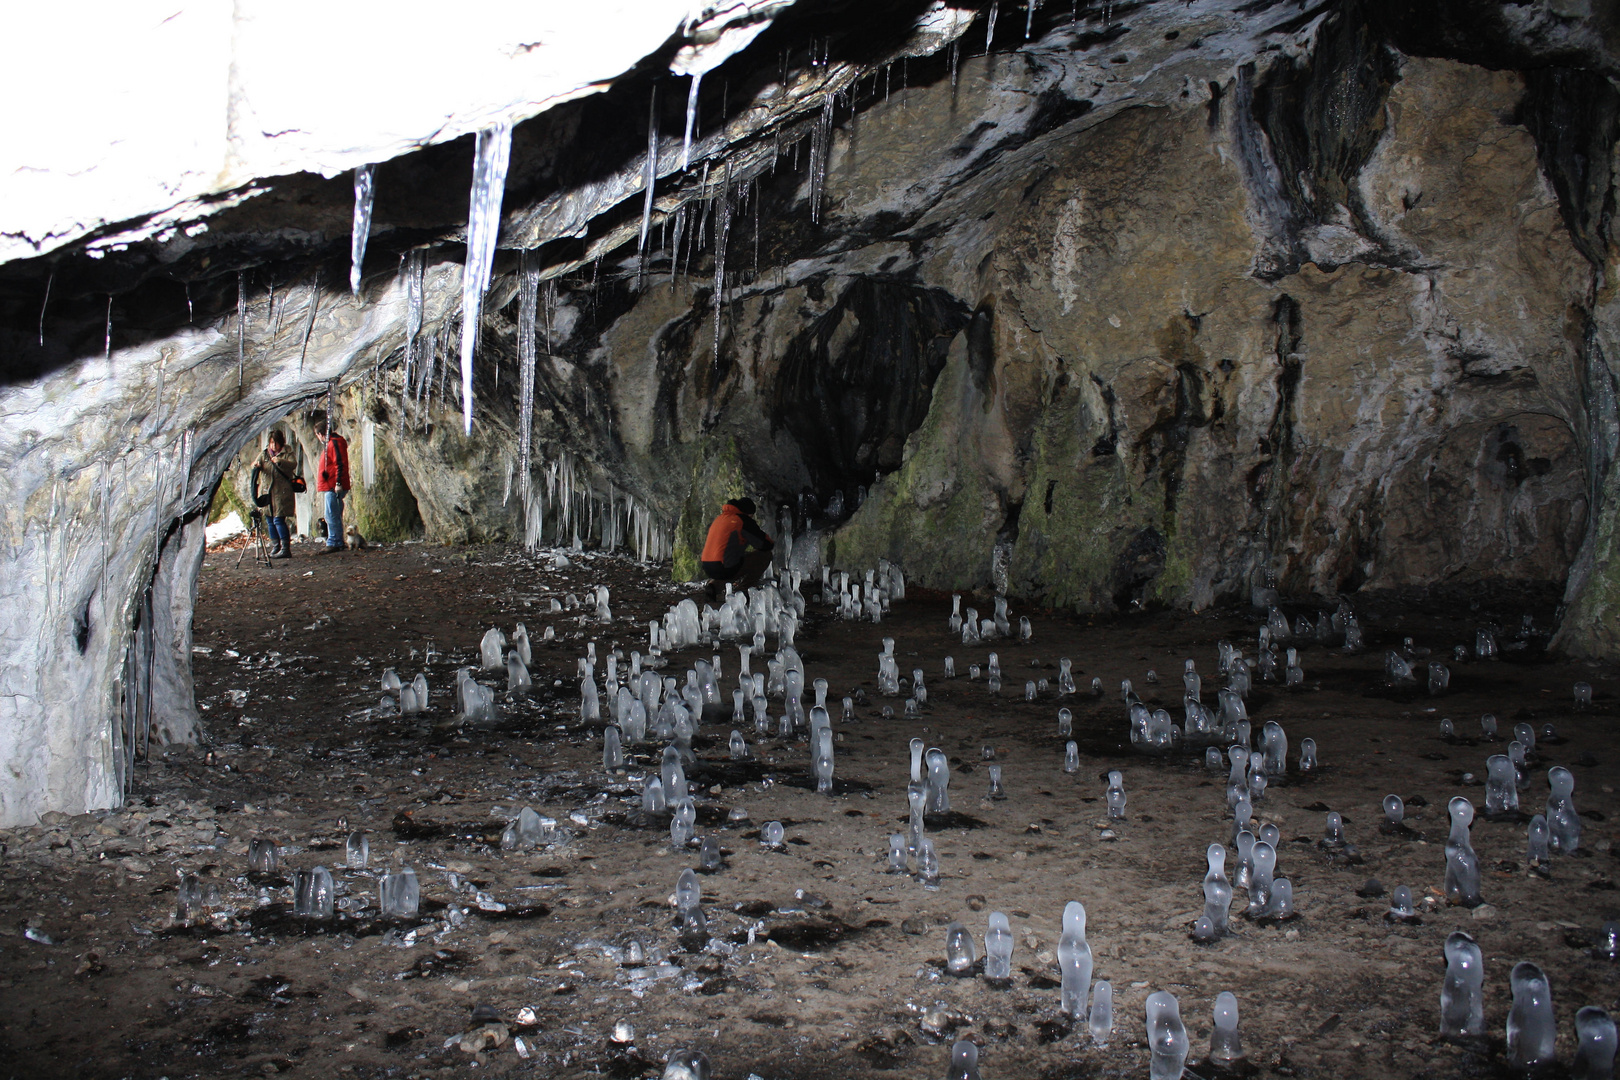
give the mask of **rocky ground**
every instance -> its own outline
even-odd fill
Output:
[[[806,744],[747,734],[757,760],[732,763],[725,724],[708,724],[695,743],[699,834],[719,833],[726,866],[700,880],[712,941],[696,953],[678,944],[669,903],[677,874],[697,853],[671,849],[667,818],[642,815],[637,789],[656,752],[636,746],[627,776],[603,772],[599,726],[579,722],[575,663],[589,640],[601,651],[643,649],[647,622],[683,595],[663,569],[585,552],[564,568],[514,549],[396,546],[316,559],[308,546],[268,569],[229,551],[209,554],[198,601],[196,678],[210,745],[163,753],[138,767],[131,805],[0,834],[0,1076],[195,1077],[253,1074],[657,1076],[672,1049],[702,1048],[719,1078],[942,1076],[955,1038],[979,1042],[984,1077],[1146,1076],[1143,999],[1161,988],[1178,995],[1201,1078],[1215,994],[1237,993],[1249,1073],[1282,1076],[1476,1076],[1500,1071],[1511,964],[1530,958],[1551,974],[1562,1061],[1573,1058],[1573,1013],[1586,1004],[1614,1007],[1620,967],[1591,953],[1601,921],[1615,916],[1615,672],[1544,660],[1540,636],[1495,662],[1453,663],[1451,690],[1439,698],[1384,683],[1382,651],[1408,636],[1444,655],[1493,620],[1511,645],[1524,612],[1550,623],[1546,597],[1362,598],[1368,650],[1303,647],[1303,688],[1256,687],[1249,713],[1285,725],[1293,757],[1307,735],[1319,745],[1320,769],[1273,784],[1255,814],[1282,829],[1278,873],[1293,880],[1299,917],[1277,926],[1234,919],[1234,934],[1208,947],[1191,941],[1207,845],[1228,835],[1223,779],[1193,755],[1152,759],[1129,752],[1120,679],[1179,714],[1179,670],[1190,656],[1212,682],[1219,639],[1252,652],[1257,617],[1245,610],[1090,619],[1032,611],[1033,640],[997,645],[1008,686],[998,698],[965,675],[992,647],[964,647],[946,632],[950,597],[913,591],[880,625],[835,622],[814,598],[798,643],[812,678],[868,699],[838,731],[836,793],[814,793]],[[1555,859],[1548,879],[1526,872],[1523,823],[1476,820],[1472,833],[1486,876],[1482,908],[1446,907],[1441,898],[1446,800],[1460,793],[1483,805],[1484,758],[1506,746],[1477,738],[1483,713],[1557,729],[1537,743],[1525,807],[1540,808],[1548,765],[1572,767],[1585,830],[1579,855]],[[462,731],[448,714],[455,667],[474,662],[483,630],[523,621],[535,637],[534,695],[500,702],[496,727]],[[916,735],[951,756],[953,813],[931,827],[943,870],[937,888],[883,870],[888,838],[906,819],[907,742]],[[1060,1015],[1054,953],[1065,901],[1085,902],[1096,975],[1115,987],[1116,1028],[1105,1048]],[[1457,927],[1476,935],[1486,956],[1486,1039],[1458,1044],[1436,1038],[1442,941]],[[945,924],[959,918],[980,941],[992,910],[1008,914],[1017,941],[1010,987],[944,973]],[[902,672],[923,668],[931,693],[920,719],[881,718],[875,664],[883,636],[895,637]],[[1071,700],[1082,768],[1066,775],[1053,695],[1019,701],[1024,678],[1056,680],[1058,658],[1071,657],[1083,692]],[[344,910],[328,924],[293,917],[291,874],[319,863],[334,869]],[[398,925],[377,918],[376,874],[407,864],[421,877],[422,914]],[[428,675],[431,711],[409,718],[379,704],[382,670]],[[524,805],[556,823],[539,848],[501,851],[500,832]],[[613,624],[549,604],[605,582],[612,590]],[[175,922],[178,875],[198,874],[209,908],[197,926]],[[1420,897],[1419,920],[1392,924],[1372,878]],[[1125,772],[1127,819],[1109,823],[1102,800],[1108,769]],[[248,875],[247,844],[261,837],[280,846],[279,873]],[[1393,791],[1407,800],[1407,832],[1380,831],[1380,800]],[[1341,812],[1352,851],[1319,848],[1327,810]],[[370,867],[343,868],[346,833],[369,834]],[[1003,766],[1006,800],[986,799],[985,745]],[[1595,707],[1575,714],[1569,688],[1579,679],[1596,685]],[[759,828],[773,819],[787,827],[782,851],[761,847]],[[735,680],[737,651],[725,647],[724,681]],[[1452,717],[1460,738],[1440,739],[1440,718]],[[670,657],[676,673],[700,655]]]

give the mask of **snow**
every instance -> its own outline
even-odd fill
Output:
[[[205,527],[205,544],[211,548],[243,534],[247,531],[245,526],[237,512],[233,510],[218,521]]]

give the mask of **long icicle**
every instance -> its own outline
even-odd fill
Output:
[[[702,73],[698,72],[691,76],[685,119],[681,168],[686,169],[690,162],[690,155],[702,78]]]
[[[306,325],[302,339],[301,348],[299,370],[301,374],[304,368],[309,342],[318,311],[320,270],[318,266],[313,273],[310,289],[310,297]]]
[[[425,250],[414,249],[407,254],[405,265],[407,296],[407,334],[402,379],[400,428],[402,435],[407,429],[407,413],[406,404],[409,399],[412,372],[422,366],[418,345],[423,319],[425,260]]]
[[[353,178],[354,198],[351,238],[351,269],[350,276],[351,294],[358,296],[365,253],[368,241],[372,214],[374,187],[373,165],[368,164],[355,169]]]
[[[245,348],[247,325],[247,301],[246,270],[238,270],[238,296],[237,311],[238,315],[237,336],[237,351],[239,371],[239,392],[244,385]],[[109,328],[110,326],[110,302],[109,304]]]
[[[725,259],[732,218],[732,196],[730,163],[728,159],[727,174],[719,200],[720,204],[715,226],[714,271],[714,370],[718,373],[720,360],[721,328],[725,280]]]
[[[536,327],[538,311],[539,267],[530,252],[525,252],[520,273],[520,304],[518,324],[519,363],[521,376],[519,403],[519,450],[520,492],[523,505],[527,508],[530,500],[530,473],[536,364],[537,360]]]
[[[469,205],[467,253],[462,282],[462,329],[460,346],[462,406],[465,435],[471,435],[473,404],[473,362],[479,331],[483,295],[488,286],[499,229],[506,174],[509,163],[512,127],[510,121],[504,121],[477,133],[474,172]]]
[[[658,165],[657,96],[656,82],[651,89],[649,113],[647,157],[644,180],[645,193],[638,248],[639,256],[638,281],[637,285],[639,291],[646,271],[647,243],[654,203],[655,187]]]
[[[54,267],[48,277],[41,306],[38,327],[38,338],[40,347],[44,347],[44,325],[51,289],[54,282]],[[189,291],[188,293],[188,306],[189,304]]]

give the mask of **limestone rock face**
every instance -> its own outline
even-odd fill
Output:
[[[1245,594],[1262,569],[1275,569],[1285,590],[1330,595],[1354,588],[1504,578],[1559,581],[1585,536],[1589,499],[1578,432],[1584,425],[1581,340],[1567,322],[1591,289],[1592,269],[1571,241],[1527,130],[1506,121],[1525,91],[1519,77],[1446,61],[1405,58],[1390,91],[1383,132],[1355,180],[1363,221],[1344,215],[1349,259],[1264,279],[1263,195],[1243,163],[1241,117],[1210,124],[1218,100],[1123,112],[1043,151],[1038,176],[1020,187],[983,180],[941,200],[924,220],[940,237],[914,268],[924,281],[976,302],[901,465],[830,544],[836,562],[858,565],[889,556],[926,586],[987,587],[995,544],[1009,544],[1011,591],[1050,604],[1097,610],[1151,599],[1196,607]],[[852,153],[850,189],[862,195],[887,163]],[[961,72],[964,89],[988,74],[971,63]],[[835,157],[832,199],[844,189]],[[914,121],[929,103],[908,99]]]

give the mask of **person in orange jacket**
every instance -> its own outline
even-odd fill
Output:
[[[736,498],[725,503],[709,528],[699,564],[710,580],[705,591],[711,600],[718,599],[722,582],[733,582],[738,588],[745,589],[757,583],[771,564],[771,553],[775,543],[754,520],[755,504],[748,498]]]
[[[316,434],[325,441],[317,469],[316,491],[321,493],[324,501],[324,514],[327,527],[326,548],[319,555],[344,550],[343,502],[350,485],[349,465],[346,439],[336,432],[336,423],[328,420],[317,425]]]

